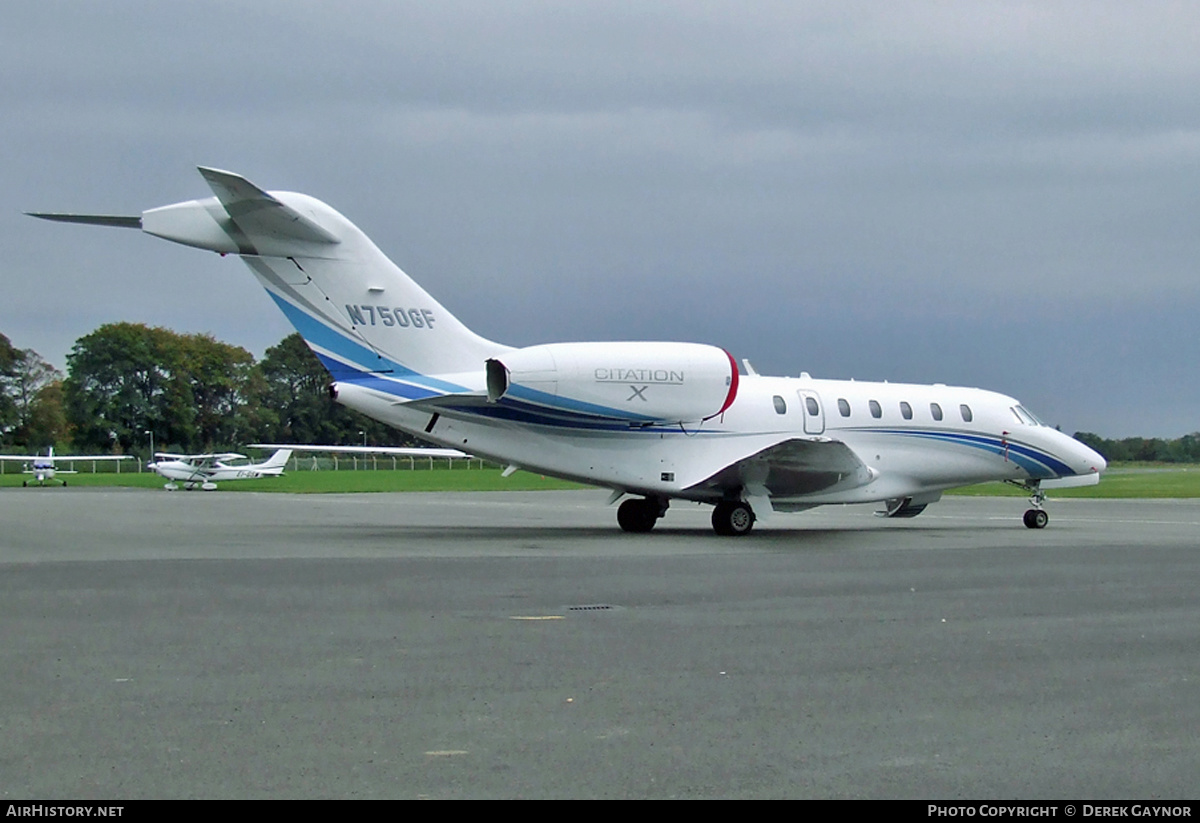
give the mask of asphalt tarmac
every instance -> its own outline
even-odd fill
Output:
[[[708,528],[709,508],[677,503],[651,535],[621,534],[603,492],[301,496],[269,494],[34,488],[0,490],[0,793],[4,800],[185,798],[685,798],[1196,799],[1200,794],[1200,503],[1176,501],[1051,501],[1049,528],[1033,532],[1021,526],[1022,499],[947,498],[911,521],[876,519],[868,507],[834,507],[772,518],[747,538],[718,538]]]

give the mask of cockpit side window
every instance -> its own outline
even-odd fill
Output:
[[[1022,406],[1018,405],[1011,408],[1014,414],[1020,422],[1026,425],[1037,426],[1042,426],[1046,425],[1034,415]]]

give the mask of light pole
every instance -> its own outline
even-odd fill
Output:
[[[363,447],[365,448],[367,445],[367,441],[366,432],[360,429],[359,434],[362,436],[363,440]]]
[[[150,448],[150,462],[154,462],[154,438],[152,430],[145,430],[144,433],[149,436]]]

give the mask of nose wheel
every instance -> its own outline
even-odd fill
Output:
[[[1041,490],[1039,481],[1034,481],[1033,484],[1023,486],[1030,491],[1030,502],[1031,508],[1024,513],[1023,520],[1025,526],[1030,529],[1044,529],[1048,522],[1048,514],[1042,507],[1045,500],[1045,493]]]
[[[1023,520],[1025,527],[1032,529],[1042,529],[1048,524],[1048,515],[1043,509],[1037,508],[1031,508],[1024,513]]]

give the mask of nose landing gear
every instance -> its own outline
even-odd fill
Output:
[[[1025,527],[1032,529],[1042,529],[1048,524],[1048,515],[1043,509],[1037,508],[1031,508],[1024,513],[1023,520]]]
[[[1045,492],[1041,489],[1039,479],[1028,482],[1005,481],[1024,489],[1030,493],[1029,499],[1031,507],[1023,514],[1023,524],[1030,529],[1044,529],[1048,523],[1048,513],[1042,508],[1046,497]]]

